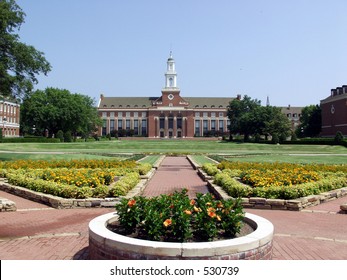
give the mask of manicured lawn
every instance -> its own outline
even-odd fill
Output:
[[[200,166],[206,163],[215,163],[214,161],[207,157],[203,155],[193,155],[192,157],[196,163],[198,163]]]
[[[153,165],[157,162],[160,157],[160,155],[150,155],[140,160],[139,162],[144,163],[148,163],[152,165]]]
[[[318,163],[347,163],[347,149],[342,146],[314,145],[275,145],[263,144],[241,143],[242,144],[225,142],[214,140],[211,141],[201,140],[131,140],[122,140],[91,142],[63,143],[23,143],[19,144],[9,143],[0,143],[0,151],[5,152],[0,154],[0,159],[6,160],[23,158],[27,159],[38,158],[43,159],[50,158],[71,158],[75,157],[82,158],[86,158],[102,156],[106,154],[139,153],[173,153],[196,154],[220,154],[224,155],[241,156],[238,159],[246,161],[276,161]],[[74,154],[53,155],[49,154],[51,152],[74,153]],[[32,155],[27,152],[49,152],[48,154]],[[14,154],[13,152],[21,152],[24,154]],[[93,153],[93,155],[86,155],[83,153]]]

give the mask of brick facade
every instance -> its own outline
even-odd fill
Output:
[[[20,105],[16,102],[10,101],[5,99],[1,99],[3,100],[0,100],[0,127],[2,130],[3,137],[19,137],[20,117]]]
[[[343,85],[342,87],[338,87],[331,90],[331,94],[327,99],[321,100],[322,118],[322,127],[321,136],[328,137],[334,137],[339,130],[344,136],[347,136],[347,85]]]

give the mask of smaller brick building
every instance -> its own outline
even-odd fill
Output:
[[[347,136],[347,85],[343,85],[342,87],[338,87],[331,90],[331,95],[325,99],[320,101],[322,113],[322,127],[321,136],[326,137],[334,137],[339,130],[344,136]]]
[[[2,129],[2,133],[3,137],[19,137],[20,119],[20,105],[15,101],[8,100],[1,97],[0,98],[0,128]]]

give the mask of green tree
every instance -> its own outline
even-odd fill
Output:
[[[262,107],[262,114],[264,122],[264,124],[262,128],[262,131],[264,135],[272,135],[272,137],[275,133],[281,142],[291,135],[291,129],[290,122],[286,116],[281,112],[281,108],[273,106],[265,106],[267,107]]]
[[[0,0],[0,94],[5,97],[11,97],[20,99],[31,92],[34,84],[38,82],[36,76],[42,73],[46,75],[51,69],[50,65],[46,60],[43,53],[35,49],[33,46],[27,45],[19,41],[19,35],[15,33],[24,22],[25,14],[14,0]]]
[[[97,126],[101,126],[101,121],[98,115],[93,99],[87,96],[79,94],[71,94],[68,90],[52,88],[46,88],[44,91],[38,90],[25,98],[21,107],[21,126],[24,133],[29,133],[32,127],[35,126],[37,133],[43,134],[47,128],[50,134],[57,134],[60,129],[65,132],[70,131],[75,138],[77,134],[84,135],[84,136],[96,131]]]
[[[320,135],[322,122],[321,117],[321,109],[319,105],[310,105],[305,107],[304,107],[301,113],[300,122],[300,124],[297,130],[297,134],[301,136],[302,137],[315,137]]]
[[[254,126],[253,124],[256,122],[255,117],[250,114],[254,109],[261,106],[260,101],[256,100],[252,100],[249,96],[245,95],[242,100],[240,99],[233,99],[229,104],[228,113],[228,117],[230,120],[230,128],[229,126],[230,134],[230,138],[232,138],[232,134],[243,134],[246,141],[249,135],[253,134]]]
[[[250,136],[257,135],[257,139],[259,139],[259,135],[263,135],[267,136],[275,134],[281,139],[284,139],[290,135],[290,125],[289,121],[283,113],[282,113],[280,108],[272,106],[261,106],[260,101],[254,100],[247,96],[244,96],[243,100],[235,99],[231,101],[228,111],[228,116],[230,120],[230,132],[235,134],[236,133],[243,134],[246,142]]]

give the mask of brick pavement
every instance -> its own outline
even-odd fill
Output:
[[[194,197],[196,193],[207,193],[208,189],[206,183],[198,176],[196,171],[192,167],[188,160],[184,157],[166,157],[161,164],[157,170],[155,174],[146,187],[143,193],[144,196],[157,196],[161,194],[169,194],[175,191],[179,191],[185,188],[188,189],[188,194],[190,197]]]
[[[112,212],[113,208],[73,209],[54,209],[42,204],[26,200],[16,196],[0,191],[0,196],[16,202],[18,211],[14,212],[0,212],[0,260],[45,260],[88,259],[88,223],[95,217],[105,213]],[[299,212],[272,210],[266,210],[244,209],[248,212],[256,214],[268,219],[274,224],[275,230],[273,254],[273,260],[338,260],[347,260],[347,214],[338,214],[340,204],[347,201],[346,197]],[[172,167],[170,161],[164,161],[162,167],[154,176],[144,193],[150,196],[158,193],[167,192],[184,187],[191,188],[190,192],[191,196],[197,191],[201,192],[205,191],[204,184],[192,169],[187,162],[179,158],[172,158],[174,163]],[[157,176],[161,177],[160,185],[156,180]],[[169,183],[173,183],[170,188]]]

